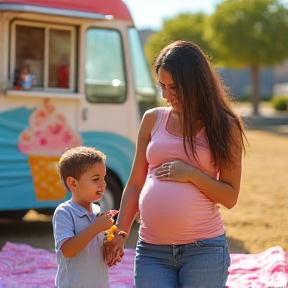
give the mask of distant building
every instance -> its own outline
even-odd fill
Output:
[[[149,37],[157,31],[150,29],[140,29],[142,30],[137,30],[139,31],[139,35],[142,46],[144,49],[145,44],[146,44]]]
[[[260,74],[260,93],[262,98],[270,98],[280,90],[276,87],[288,87],[283,84],[288,82],[288,59],[282,63],[273,67],[269,68],[265,68],[261,69]],[[223,68],[219,69],[219,73],[226,84],[230,89],[232,93],[236,95],[240,98],[249,95],[251,92],[251,81],[250,72],[248,68],[242,69],[237,69]]]

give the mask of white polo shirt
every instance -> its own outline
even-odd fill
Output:
[[[105,288],[109,287],[109,274],[108,267],[104,261],[102,249],[104,237],[105,237],[103,233],[97,234],[84,249],[71,258],[65,258],[60,249],[65,241],[79,233],[93,223],[96,218],[96,215],[100,212],[100,208],[97,204],[92,204],[93,214],[89,214],[87,210],[71,200],[68,200],[57,207],[54,213],[52,221],[58,267],[55,282],[56,288]]]

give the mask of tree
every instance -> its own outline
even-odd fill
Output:
[[[206,23],[207,16],[202,13],[190,14],[186,13],[184,14],[180,14],[173,18],[165,20],[163,23],[163,28],[161,31],[157,32],[150,36],[145,47],[145,51],[146,57],[149,63],[152,64],[154,58],[160,51],[163,48],[167,45],[177,40],[184,40],[193,42],[201,47],[201,48],[205,53],[209,53],[210,49],[208,44],[204,37],[204,31]]]
[[[238,68],[245,67],[249,67],[252,81],[252,95],[253,111],[255,115],[259,114],[258,107],[260,99],[259,86],[259,76],[260,68],[264,66],[272,66],[282,61],[288,57],[288,42],[286,38],[288,34],[288,10],[276,0],[227,0],[218,5],[214,13],[210,17],[210,32],[205,35],[209,39],[214,50],[214,58],[219,66],[233,67]]]

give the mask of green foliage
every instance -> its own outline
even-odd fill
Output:
[[[273,65],[278,63],[288,57],[288,41],[283,40],[284,35],[288,35],[288,10],[276,0],[226,0],[217,6],[216,10],[209,20],[210,29],[206,33],[207,40],[209,39],[214,50],[217,62],[221,65],[232,67],[257,66],[257,67]]]
[[[246,102],[251,101],[251,95],[249,94],[244,94],[240,95],[234,95],[235,100],[238,102]],[[261,102],[270,102],[273,96],[272,94],[261,94],[260,97]]]
[[[153,34],[148,40],[144,48],[146,57],[149,64],[152,64],[155,57],[160,51],[163,48],[167,45],[177,40],[183,40],[190,41],[200,46],[202,50],[206,53],[210,53],[211,49],[209,46],[209,42],[205,41],[204,33],[206,25],[206,20],[208,16],[202,13],[192,14],[180,14],[174,18],[168,19],[164,21],[162,30]]]
[[[275,110],[283,111],[288,110],[288,96],[275,96],[272,100],[272,106],[273,106]]]

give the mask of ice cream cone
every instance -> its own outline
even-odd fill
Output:
[[[18,147],[19,151],[28,156],[36,197],[38,201],[62,200],[66,195],[66,189],[61,180],[57,170],[59,158],[65,150],[73,147],[82,146],[83,142],[78,132],[72,129],[64,114],[56,110],[56,106],[51,103],[49,99],[44,99],[43,103],[36,108],[29,117],[29,127],[25,128],[19,135]]]
[[[62,184],[60,177],[57,170],[59,158],[60,157],[30,155],[28,157],[35,190],[37,200],[40,201],[59,200],[63,199],[66,195],[66,190]]]

